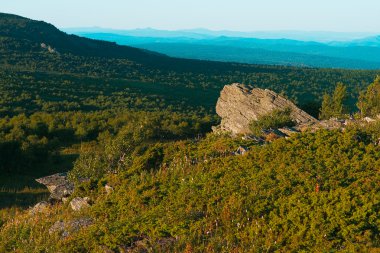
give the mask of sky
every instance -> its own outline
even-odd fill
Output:
[[[87,27],[98,27],[120,29],[128,29],[152,27],[152,28],[170,30],[201,28],[216,30],[249,31],[288,31],[292,30],[303,31],[363,32],[369,32],[376,33],[380,32],[380,0],[106,0],[1,0],[0,12],[11,13],[51,23],[60,28]]]

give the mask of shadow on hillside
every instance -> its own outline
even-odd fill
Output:
[[[78,158],[78,154],[62,154],[50,160],[24,172],[19,172],[14,174],[10,173],[4,174],[0,177],[0,209],[13,207],[26,208],[35,204],[40,201],[48,199],[49,194],[46,187],[36,182],[35,179],[57,173],[71,170],[73,166],[74,161]]]
[[[27,208],[31,206],[34,206],[37,202],[48,199],[49,193],[48,191],[44,189],[25,189],[25,190],[18,192],[13,191],[9,190],[0,190],[0,209],[14,207]]]

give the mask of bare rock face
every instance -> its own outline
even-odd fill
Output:
[[[290,108],[291,110],[291,116],[297,124],[311,124],[317,122],[317,120],[299,108],[290,101],[274,92],[266,89],[255,88],[250,90],[243,85],[239,84],[234,84],[230,85],[226,85],[222,90],[216,106],[216,112],[222,119],[221,124],[218,130],[230,132],[233,134],[250,134],[249,126],[250,122],[259,118],[260,116],[265,115],[276,109],[283,110]],[[215,132],[218,129],[214,129]]]
[[[37,182],[46,186],[51,194],[49,199],[60,200],[61,200],[66,197],[71,195],[72,194],[74,190],[74,186],[67,178],[67,173],[58,173],[53,175],[37,179],[36,180]]]

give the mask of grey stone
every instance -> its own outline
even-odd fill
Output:
[[[234,151],[234,155],[242,155],[246,154],[246,153],[248,150],[248,148],[240,146],[239,146],[235,152]]]
[[[332,118],[328,120],[322,120],[318,122],[311,124],[302,124],[295,127],[296,130],[303,132],[307,131],[314,132],[315,132],[321,129],[332,130],[338,129],[342,130],[346,128],[348,124],[347,123],[346,120],[341,120],[333,118]],[[353,124],[351,123],[350,123],[349,124]]]
[[[50,199],[58,200],[62,200],[62,198],[70,196],[74,191],[74,184],[71,183],[67,178],[67,173],[59,173],[45,177],[37,179],[36,180],[37,182],[46,186],[51,194]]]
[[[255,88],[251,90],[240,84],[234,84],[230,85],[226,85],[222,90],[216,106],[216,112],[222,119],[220,127],[214,127],[214,131],[226,131],[236,135],[237,134],[250,134],[249,125],[253,120],[257,120],[260,116],[265,115],[276,109],[283,110],[288,108],[291,109],[291,118],[298,124],[308,124],[318,122],[316,119],[300,109],[290,101],[274,92],[266,89]]]
[[[113,187],[112,187],[107,184],[105,186],[105,190],[107,194],[109,194],[113,192],[114,191]]]
[[[279,131],[286,135],[287,136],[291,136],[300,132],[294,128],[289,127],[285,127],[283,128],[279,128],[278,131]]]
[[[33,215],[41,213],[43,213],[49,210],[49,208],[51,205],[50,203],[46,201],[43,201],[36,204],[36,205],[29,209],[29,214]]]
[[[79,211],[85,208],[86,208],[90,207],[89,200],[89,198],[85,197],[86,198],[77,197],[73,199],[72,199],[70,203],[71,208],[75,211]]]
[[[58,233],[63,237],[67,237],[69,234],[65,229],[66,227],[66,223],[63,221],[56,221],[49,229],[49,234]]]
[[[68,221],[61,221],[61,220],[56,222],[51,226],[49,230],[49,234],[52,234],[57,233],[63,238],[67,237],[68,236],[73,233],[77,232],[81,229],[89,226],[93,224],[93,220],[92,219],[87,217],[82,217],[84,218],[79,218],[74,220]]]

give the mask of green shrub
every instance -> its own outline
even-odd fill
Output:
[[[291,109],[289,108],[284,109],[286,110],[277,110],[279,109],[274,110],[268,114],[266,115],[260,116],[256,121],[252,121],[250,125],[250,129],[253,135],[261,135],[261,131],[265,129],[271,129],[285,127],[287,126],[290,127],[295,125],[295,123],[291,117]]]
[[[190,248],[195,252],[336,252],[374,252],[380,248],[379,228],[380,174],[380,147],[373,144],[372,129],[350,128],[343,132],[323,130],[312,133],[299,134],[289,139],[282,138],[264,146],[249,146],[250,150],[245,156],[235,156],[228,151],[239,145],[248,144],[223,136],[210,135],[199,141],[175,141],[148,147],[141,155],[133,157],[133,164],[140,169],[128,174],[109,175],[103,179],[82,184],[77,194],[88,196],[94,201],[93,205],[82,213],[73,213],[67,205],[57,205],[46,214],[36,215],[37,222],[25,213],[12,219],[6,218],[0,230],[0,252],[99,252],[113,250],[118,253],[132,245],[138,245],[153,252],[182,252]],[[58,220],[74,220],[79,214],[93,218],[94,224],[75,233],[65,240],[49,234],[49,228]],[[104,189],[105,182],[113,187],[115,191],[107,194]]]

